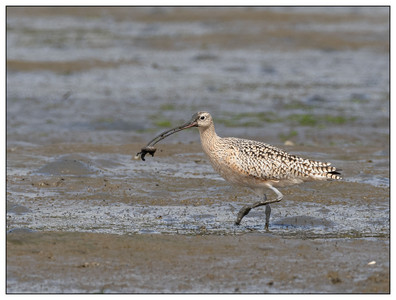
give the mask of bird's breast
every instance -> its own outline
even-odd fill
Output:
[[[253,180],[252,174],[247,170],[239,160],[239,150],[231,148],[224,148],[222,149],[212,149],[207,152],[205,151],[208,156],[213,167],[215,171],[221,175],[224,179],[232,183],[239,184],[245,184],[249,181]]]

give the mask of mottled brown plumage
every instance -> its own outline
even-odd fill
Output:
[[[246,176],[265,181],[273,180],[275,186],[284,186],[310,180],[341,179],[338,175],[335,167],[330,166],[330,163],[325,163],[302,158],[294,155],[289,154],[282,150],[271,145],[256,141],[236,138],[214,138],[213,141],[217,141],[215,145],[204,152],[211,158],[212,163],[216,169],[227,168],[232,168],[242,176]]]
[[[240,183],[254,188],[258,186],[269,185],[281,187],[301,183],[305,181],[318,180],[339,179],[341,178],[335,167],[330,166],[330,163],[311,160],[292,155],[278,148],[271,145],[256,141],[230,137],[226,138],[222,138],[217,135],[214,128],[214,124],[210,114],[206,112],[198,112],[197,116],[202,146],[204,151],[208,156],[215,170],[221,174],[225,179],[237,184]]]

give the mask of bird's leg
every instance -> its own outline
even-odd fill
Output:
[[[267,232],[269,229],[269,223],[271,211],[271,208],[269,204],[267,204],[266,206],[265,213],[266,217],[265,228]]]
[[[264,201],[260,201],[250,205],[246,205],[242,207],[237,216],[237,219],[235,223],[237,225],[239,225],[243,217],[247,215],[253,207],[254,208],[261,206],[266,205],[266,212],[265,210],[266,216],[266,220],[265,227],[268,231],[269,222],[271,211],[269,204],[279,202],[283,199],[283,195],[275,188],[271,186],[269,187],[276,193],[278,197],[274,200],[268,201],[266,195],[264,195]]]
[[[241,208],[238,214],[237,219],[235,223],[237,225],[239,225],[243,217],[247,215],[250,211],[253,207],[254,208],[265,205],[269,208],[269,204],[278,202],[282,200],[283,199],[279,199],[268,201],[267,201],[266,194],[264,198],[266,200],[258,202],[250,205],[246,205]],[[268,222],[271,211],[270,207],[268,210],[266,207],[266,225]]]

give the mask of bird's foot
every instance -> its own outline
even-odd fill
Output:
[[[268,232],[269,232],[269,223],[266,222],[265,225],[265,231]]]

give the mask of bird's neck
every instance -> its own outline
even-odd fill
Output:
[[[201,126],[199,129],[202,147],[204,151],[205,152],[209,155],[210,153],[214,151],[214,149],[216,146],[216,144],[220,138],[216,133],[215,130],[213,123],[208,127],[202,128]]]

